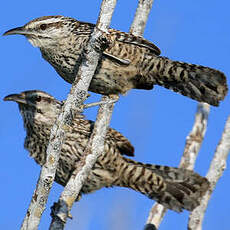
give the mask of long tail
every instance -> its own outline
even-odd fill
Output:
[[[145,60],[148,64],[142,65],[145,66],[144,72],[148,71],[147,72],[148,79],[146,81],[151,80],[153,84],[157,84],[166,88],[170,89],[183,95],[191,98],[200,102],[205,102],[218,107],[220,101],[223,100],[226,95],[228,90],[225,75],[221,72],[217,70],[202,66],[175,61],[173,61],[165,57],[162,57],[150,55],[146,55],[146,60]]]
[[[152,165],[139,163],[129,159],[124,158],[124,161],[119,170],[119,175],[118,179],[114,183],[114,185],[131,188],[147,196],[151,199],[153,199],[160,203],[166,207],[175,211],[180,212],[184,209],[191,211],[192,210],[199,205],[201,197],[202,197],[209,187],[209,183],[207,179],[193,172],[193,171],[165,166]]]

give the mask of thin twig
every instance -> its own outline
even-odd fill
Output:
[[[76,109],[80,107],[84,100],[86,99],[89,85],[97,66],[97,64],[101,54],[100,50],[102,43],[103,39],[99,39],[104,33],[101,31],[106,31],[109,26],[113,10],[113,9],[104,4],[104,14],[101,14],[98,20],[97,26],[92,34],[90,40],[86,49],[85,56],[79,69],[78,74],[72,86],[71,90],[63,107],[62,111],[58,117],[51,131],[51,134],[49,144],[47,148],[47,159],[45,165],[42,167],[39,179],[30,204],[23,222],[21,229],[26,230],[37,229],[40,222],[41,216],[45,208],[50,190],[53,183],[59,158],[62,144],[65,136],[65,126],[70,125]],[[103,3],[107,2],[112,4],[115,1],[111,0],[103,1]]]
[[[208,172],[206,176],[210,183],[210,187],[206,194],[202,197],[201,204],[195,209],[193,211],[190,215],[188,225],[188,229],[191,230],[201,230],[202,228],[202,224],[204,216],[209,200],[214,189],[218,181],[223,174],[224,169],[225,171],[227,158],[228,157],[230,150],[230,116],[229,116],[225,125],[225,128],[223,132],[222,136],[216,149],[214,157],[210,165],[209,171]]]
[[[111,99],[110,101],[106,100],[107,101],[102,100],[98,102],[88,103],[90,104],[84,104],[83,107],[85,109],[92,107],[101,105],[109,103],[114,103],[118,101],[118,99]]]
[[[204,103],[199,103],[197,109],[197,111],[195,115],[195,119],[193,127],[191,131],[187,137],[183,155],[181,159],[181,161],[179,167],[192,170],[194,168],[195,162],[205,135],[207,127],[208,117],[210,111],[210,107],[208,104]],[[153,224],[158,228],[167,210],[165,207],[160,204],[156,203],[152,208],[150,212],[148,217],[147,222]]]

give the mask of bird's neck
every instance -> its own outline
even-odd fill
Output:
[[[24,125],[26,132],[26,136],[24,144],[25,150],[26,148],[29,152],[31,157],[33,157],[36,162],[41,165],[45,164],[46,156],[46,149],[48,144],[50,133],[51,126],[40,124],[37,123],[30,120],[28,121],[25,117],[24,119]]]

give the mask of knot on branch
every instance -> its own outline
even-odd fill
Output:
[[[68,206],[65,201],[61,200],[58,201],[60,202],[54,202],[53,206],[51,208],[51,214],[50,214],[53,219],[58,219],[58,221],[62,222],[64,225],[66,222],[67,218],[71,218],[72,220],[72,217],[70,213],[69,214]]]
[[[104,51],[104,50],[110,46],[111,46],[112,42],[110,36],[111,35],[103,31],[98,28],[96,28],[96,33],[94,30],[94,33],[92,35],[92,40],[93,38],[91,45],[96,52],[100,53]]]

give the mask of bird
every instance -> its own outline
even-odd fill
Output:
[[[108,46],[103,52],[96,70],[89,87],[89,91],[104,95],[116,94],[117,95],[126,95],[130,89],[140,89],[149,90],[153,89],[154,85],[159,85],[195,100],[199,102],[205,102],[211,105],[218,106],[220,101],[224,99],[227,93],[228,89],[225,75],[220,71],[207,67],[177,61],[173,61],[163,56],[158,56],[162,53],[157,46],[140,36],[136,36],[132,34],[123,32],[110,28],[103,36],[107,39]],[[30,21],[23,26],[6,31],[3,35],[12,35],[17,34],[24,35],[33,46],[39,47],[43,58],[50,63],[62,78],[69,83],[73,83],[77,74],[86,46],[95,27],[94,24],[79,21],[73,18],[57,15],[59,16],[43,16]]]
[[[153,199],[162,204],[166,207],[177,212],[180,212],[185,209],[190,211],[199,205],[201,198],[205,194],[209,187],[209,183],[207,179],[192,171],[180,168],[140,163],[124,156],[134,156],[134,148],[127,138],[117,131],[111,128],[109,128],[105,138],[104,151],[99,157],[89,174],[80,192],[80,195],[90,193],[100,189],[100,188],[117,186],[132,189],[145,195],[149,198]],[[26,136],[24,143],[24,147],[29,151],[30,155],[36,163],[42,166],[46,161],[46,150],[49,140],[50,132],[55,120],[60,112],[64,102],[56,99],[52,96],[45,92],[37,90],[29,90],[16,94],[10,94],[3,99],[6,101],[13,101],[17,103],[23,119]],[[66,185],[78,162],[83,158],[85,149],[94,126],[94,121],[86,120],[83,114],[77,113],[73,119],[72,125],[66,127],[66,135],[63,143],[55,177],[55,181],[62,186]]]

